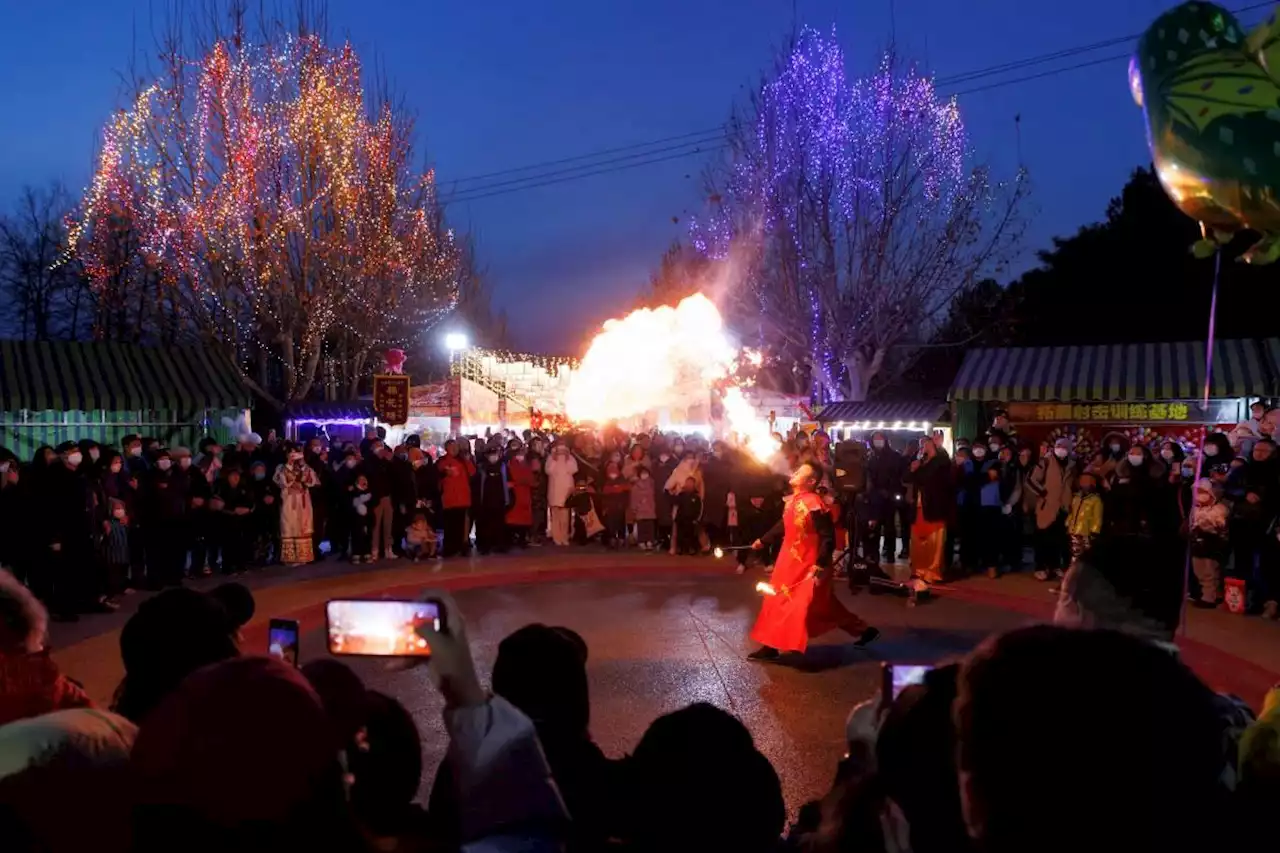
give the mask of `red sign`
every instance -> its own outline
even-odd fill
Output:
[[[411,417],[449,417],[453,414],[452,389],[451,379],[426,385],[414,386],[410,389],[409,400],[409,409]]]
[[[373,408],[379,420],[391,426],[398,426],[406,423],[409,416],[410,392],[410,377],[406,375],[384,375],[375,375],[373,387]]]

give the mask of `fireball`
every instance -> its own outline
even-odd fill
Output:
[[[723,320],[716,306],[704,294],[694,294],[674,306],[638,309],[624,317],[606,321],[602,330],[591,342],[579,368],[573,372],[565,397],[567,415],[573,420],[599,423],[636,417],[668,408],[685,408],[690,401],[690,388],[705,398],[715,388],[723,389],[724,410],[731,431],[737,435],[739,444],[764,461],[777,449],[766,420],[757,416],[734,376],[745,366],[759,366],[761,354],[738,347],[724,329]]]

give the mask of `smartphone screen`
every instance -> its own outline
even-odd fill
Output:
[[[427,642],[418,635],[416,629],[420,625],[431,623],[437,631],[443,630],[439,603],[432,601],[332,600],[326,606],[328,646],[331,653],[337,655],[387,656],[398,657],[409,656],[428,657],[430,652]]]
[[[910,664],[883,664],[884,682],[881,689],[887,703],[897,699],[903,689],[909,686],[922,684],[927,673],[933,669],[934,665]]]
[[[296,667],[299,663],[299,625],[296,620],[280,619],[273,619],[269,621],[268,654]]]

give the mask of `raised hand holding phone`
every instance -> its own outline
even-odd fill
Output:
[[[448,592],[441,591],[425,591],[419,599],[437,601],[441,608],[442,618],[439,631],[434,624],[426,623],[419,625],[416,630],[433,650],[428,665],[428,674],[441,692],[449,708],[475,707],[486,703],[489,697],[480,684],[461,612]]]

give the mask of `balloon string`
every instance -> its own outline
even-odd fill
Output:
[[[1188,533],[1185,557],[1181,623],[1183,637],[1187,636],[1188,630],[1187,614],[1190,591],[1191,561],[1191,516],[1195,508],[1195,484],[1199,482],[1203,469],[1205,442],[1208,431],[1208,426],[1201,426],[1200,431],[1199,444],[1191,495],[1191,504],[1188,510]],[[1205,380],[1203,392],[1203,403],[1204,411],[1208,412],[1212,382],[1213,355],[1216,331],[1216,309],[1219,287],[1222,250],[1220,248],[1214,255],[1214,270],[1212,283],[1205,360]]]

